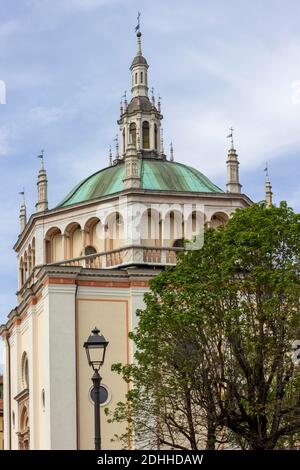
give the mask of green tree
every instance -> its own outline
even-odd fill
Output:
[[[226,226],[218,230],[206,230],[204,247],[198,251],[190,251],[180,255],[176,267],[167,269],[152,280],[150,292],[145,295],[145,310],[138,311],[139,325],[130,335],[136,346],[135,363],[130,365],[115,364],[114,368],[132,385],[124,403],[119,403],[111,419],[128,423],[126,431],[119,439],[127,441],[133,437],[138,446],[195,449],[203,448],[212,449],[218,448],[225,442],[247,449],[273,449],[295,445],[300,433],[300,382],[298,369],[292,359],[292,342],[300,337],[300,274],[300,217],[282,202],[280,207],[267,208],[262,204],[255,204],[246,209],[237,210]]]

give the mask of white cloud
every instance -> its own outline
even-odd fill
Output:
[[[288,197],[288,204],[293,208],[299,208],[300,206],[300,190],[296,190],[295,192],[290,195],[290,197]]]
[[[116,0],[64,0],[64,2],[67,7],[74,8],[80,10],[89,10],[101,7],[102,6],[107,5],[113,3],[120,3],[120,1]]]
[[[232,124],[235,129],[235,141],[243,167],[247,169],[255,168],[265,161],[275,159],[300,147],[300,136],[299,129],[300,107],[293,99],[293,83],[300,78],[300,64],[297,58],[300,45],[300,39],[286,37],[285,42],[275,45],[263,45],[254,39],[244,46],[213,42],[203,51],[198,51],[196,47],[188,50],[183,58],[179,72],[181,81],[185,84],[190,82],[195,90],[195,95],[179,97],[174,101],[168,99],[169,110],[165,115],[166,126],[172,131],[171,138],[178,150],[178,158],[182,161],[186,158],[198,168],[212,175],[223,173],[225,169],[226,135],[228,129]],[[195,82],[198,78],[200,91],[196,91]],[[209,89],[206,97],[201,87]],[[171,63],[171,76],[176,73]],[[172,83],[178,81],[175,74]]]
[[[10,141],[8,128],[3,126],[3,127],[0,128],[0,157],[5,156],[11,151],[11,146]]]
[[[130,0],[43,0],[43,2],[40,0],[27,0],[27,3],[36,8],[43,8],[43,9],[51,7],[55,5],[61,10],[63,8],[70,10],[86,11],[93,10],[97,9],[106,5],[120,4],[124,4],[129,3]]]
[[[4,36],[9,35],[15,33],[21,29],[21,27],[20,23],[16,20],[12,19],[14,20],[10,20],[3,22],[0,23],[0,36]]]
[[[59,106],[48,107],[44,107],[41,106],[33,108],[29,111],[29,118],[32,122],[31,124],[37,123],[40,125],[48,125],[56,122],[71,116],[76,112],[70,108],[66,108],[65,106],[57,107]]]

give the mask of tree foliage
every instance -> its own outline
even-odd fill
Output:
[[[132,438],[138,447],[164,447],[176,449],[212,449],[237,445],[246,449],[272,449],[295,445],[300,433],[300,384],[299,371],[291,356],[292,341],[300,338],[300,275],[300,218],[284,202],[278,207],[267,208],[262,204],[255,204],[243,210],[237,210],[226,226],[216,230],[205,231],[205,243],[201,250],[184,252],[174,268],[167,268],[151,281],[151,289],[145,296],[145,309],[137,312],[139,320],[138,327],[130,335],[136,347],[134,364],[126,365],[116,364],[113,368],[132,384],[124,403],[118,403],[111,419],[128,423],[125,433],[118,438],[127,443]]]

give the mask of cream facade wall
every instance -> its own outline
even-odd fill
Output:
[[[15,398],[26,386],[25,385],[22,376],[22,358],[24,353],[28,354],[28,360],[29,358],[30,339],[29,322],[27,316],[22,323],[15,326],[12,334],[9,339],[10,355],[10,368],[13,372],[10,376],[10,394],[9,391],[9,387],[5,387],[8,392],[7,397],[10,397],[10,403],[5,408],[5,414],[8,413],[8,415],[5,423],[8,427],[9,421],[9,407],[11,412],[10,416],[12,429],[11,438],[11,449],[18,449],[18,436],[17,434],[19,426],[18,425],[20,420],[18,404]],[[8,371],[8,367],[6,365],[4,380],[5,384],[9,382],[7,375]],[[32,374],[30,371],[32,368],[32,364],[29,359],[29,381],[32,379]],[[8,443],[7,438],[5,440],[5,449]],[[8,359],[8,354],[5,355]]]
[[[122,431],[122,426],[108,423],[103,410],[106,406],[112,411],[118,401],[124,400],[128,387],[118,374],[111,372],[111,364],[119,362],[124,364],[133,361],[132,345],[128,338],[128,334],[137,324],[136,309],[143,307],[143,296],[147,289],[148,280],[155,274],[147,271],[135,270],[131,276],[125,275],[105,276],[105,282],[94,275],[86,280],[76,280],[77,275],[70,267],[63,276],[49,277],[41,282],[36,294],[14,325],[9,338],[10,352],[11,383],[9,392],[8,370],[5,377],[6,397],[11,396],[10,405],[10,416],[15,415],[15,424],[9,423],[9,402],[5,401],[6,421],[5,449],[18,449],[19,411],[16,397],[24,388],[22,377],[22,357],[25,352],[28,356],[29,368],[29,399],[30,449],[94,449],[94,410],[90,395],[92,370],[88,365],[85,351],[82,345],[96,325],[109,341],[104,367],[101,369],[102,383],[107,387],[109,394],[109,402],[101,407],[101,429],[103,438],[102,447],[108,449],[118,449],[120,444],[111,440]],[[103,277],[103,269],[97,273]],[[145,280],[133,280],[142,276]]]
[[[45,360],[48,365],[45,381],[46,399],[46,408],[45,412],[46,420],[45,427],[47,438],[45,443],[47,449],[76,449],[76,395],[74,392],[76,389],[76,370],[75,366],[76,362],[75,345],[75,295],[76,287],[74,284],[68,285],[54,285],[49,284],[45,289],[44,306],[45,304],[45,353]]]
[[[128,299],[124,292],[118,293],[117,291],[113,299],[111,295],[103,295],[78,297],[77,330],[78,377],[79,421],[79,449],[92,449],[94,444],[94,408],[93,403],[88,395],[92,385],[91,381],[92,371],[88,365],[85,351],[83,345],[95,325],[99,328],[105,337],[109,340],[109,344],[105,363],[101,371],[102,383],[108,388],[110,399],[106,406],[113,409],[118,401],[123,401],[127,390],[127,386],[119,375],[111,372],[111,365],[116,362],[120,362],[124,364],[128,362],[129,350],[128,339],[127,335],[128,329],[128,318],[129,314],[128,303]],[[113,435],[121,431],[120,427],[115,424],[108,424],[106,416],[104,414],[104,407],[101,405],[101,422],[102,448],[107,449],[118,449],[118,443],[111,442]]]
[[[46,327],[46,317],[44,310],[43,299],[41,299],[36,308],[36,316],[35,345],[35,352],[36,392],[35,414],[36,416],[35,425],[35,434],[34,438],[35,444],[35,448],[40,449],[47,449],[46,418],[47,415],[46,410],[46,402],[43,406],[42,397],[42,392],[44,389],[45,401],[48,393],[46,386],[47,367],[45,355]]]
[[[122,433],[122,426],[115,424],[108,423],[103,409],[107,406],[112,411],[118,402],[123,400],[128,389],[126,384],[118,374],[111,372],[111,365],[120,362],[125,364],[133,360],[132,342],[128,340],[128,334],[137,324],[135,310],[143,307],[143,296],[146,291],[145,288],[102,288],[79,287],[77,299],[77,367],[78,404],[78,448],[83,449],[93,449],[94,430],[93,425],[93,404],[89,397],[92,371],[88,365],[85,351],[83,345],[94,326],[98,327],[103,335],[110,341],[107,350],[105,364],[101,370],[102,382],[108,389],[110,398],[107,404],[101,407],[102,448],[107,449],[119,449],[119,442],[112,442],[114,435]]]

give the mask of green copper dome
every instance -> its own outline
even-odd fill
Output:
[[[197,170],[185,165],[175,162],[151,159],[139,159],[139,175],[141,178],[141,189],[150,190],[188,192],[223,193],[223,191],[215,185],[205,176]],[[76,186],[57,207],[63,207],[79,203],[109,195],[122,191],[124,187],[123,181],[124,177],[124,162],[119,162],[118,164],[101,170],[87,178]]]

